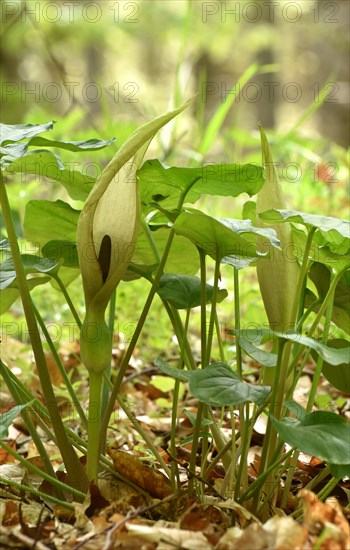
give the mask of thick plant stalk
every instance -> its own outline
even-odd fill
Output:
[[[22,264],[18,242],[12,220],[10,207],[2,175],[0,172],[0,200],[2,208],[13,260],[16,271],[16,275],[31,342],[35,360],[45,401],[50,417],[60,451],[67,471],[69,482],[76,485],[81,490],[87,489],[87,477],[77,456],[66,434],[54,394],[46,362],[34,311],[24,269]]]
[[[140,206],[137,177],[136,175],[150,142],[160,128],[185,109],[192,100],[179,108],[155,119],[139,128],[122,146],[103,172],[89,195],[79,218],[77,230],[77,247],[83,283],[86,308],[86,315],[81,328],[80,348],[82,361],[90,373],[88,432],[87,472],[90,481],[97,480],[100,448],[99,441],[103,442],[106,432],[105,428],[100,433],[101,399],[101,390],[104,372],[109,369],[111,358],[111,333],[105,321],[105,310],[112,295],[125,273],[132,258],[139,229],[140,217]]]
[[[293,298],[298,281],[299,269],[297,262],[291,260],[289,251],[292,244],[292,236],[290,223],[272,225],[280,241],[282,250],[274,248],[270,250],[272,257],[260,258],[257,262],[257,274],[262,297],[271,329],[275,331],[286,332],[294,326],[294,322],[292,318],[293,306]],[[256,225],[262,227],[267,227],[259,218],[260,213],[273,208],[280,209],[286,208],[285,201],[266,136],[264,130],[260,127],[265,183],[257,195],[256,208],[257,216]],[[264,240],[258,237],[257,243],[263,250]]]
[[[267,258],[259,258],[257,265],[257,274],[261,293],[270,327],[273,331],[287,332],[295,327],[296,317],[296,299],[295,294],[299,280],[299,267],[296,260],[291,259],[289,252],[292,242],[292,236],[290,224],[276,224],[273,228],[276,232],[281,244],[281,250],[274,249],[270,250],[271,256]],[[265,182],[257,197],[257,225],[264,226],[259,218],[259,214],[272,208],[281,209],[286,207],[285,201],[273,160],[271,152],[264,130],[260,127]],[[282,407],[282,403],[288,384],[287,378],[291,344],[287,343],[282,349],[282,355],[279,354],[279,364],[277,369],[266,369],[263,376],[263,384],[272,385],[274,397],[272,404],[273,411],[278,417]],[[265,470],[275,451],[277,442],[277,435],[269,420],[263,447],[262,456],[259,472],[260,476]],[[269,477],[266,482],[264,492],[270,494],[271,483],[275,483],[273,477]],[[257,245],[263,246],[262,240],[258,236]],[[260,498],[257,493],[255,500],[255,508]],[[268,503],[266,499],[264,513],[266,512]],[[295,373],[291,373],[292,378]]]

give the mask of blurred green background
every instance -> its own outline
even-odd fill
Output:
[[[251,77],[249,86],[244,86],[227,116],[226,127],[233,123],[246,131],[256,129],[258,120],[268,128],[276,127],[282,132],[289,131],[313,101],[324,84],[328,83],[328,96],[316,115],[303,126],[303,131],[332,140],[343,146],[348,146],[349,112],[347,105],[349,98],[348,63],[349,41],[349,1],[343,1],[221,1],[152,0],[136,1],[38,1],[4,0],[1,7],[3,56],[1,64],[3,121],[7,123],[34,120],[43,116],[61,119],[79,112],[85,116],[79,125],[104,135],[111,130],[117,130],[121,120],[138,122],[151,113],[164,111],[170,104],[199,91],[199,101],[205,121],[227,97],[239,78],[253,62],[266,68]]]
[[[148,158],[157,157],[170,165],[199,165],[210,162],[261,162],[258,122],[266,128],[288,203],[291,208],[341,217],[348,215],[349,141],[349,1],[195,1],[177,0],[109,1],[31,1],[3,0],[1,7],[1,33],[3,54],[1,64],[2,121],[7,124],[57,122],[50,138],[56,136],[62,139],[117,138],[115,145],[83,159],[105,165],[116,149],[138,125],[199,93],[194,106],[161,132],[150,148]],[[15,177],[9,186],[14,211],[22,221],[26,201],[32,198],[69,199],[57,183],[44,184],[32,177],[24,182]],[[261,311],[255,287],[255,271],[247,270],[243,291],[242,313],[249,320],[259,317]],[[240,217],[243,199],[203,199],[202,207],[219,216]],[[144,283],[137,281],[118,290],[128,304],[121,318],[121,327],[135,317],[134,301],[142,294]],[[156,309],[147,326],[156,347],[165,347]],[[59,299],[53,318],[64,318],[64,308]],[[45,308],[48,295],[41,289],[37,292]],[[72,293],[78,292],[79,282],[72,284]],[[63,160],[75,161],[76,157],[68,154]]]

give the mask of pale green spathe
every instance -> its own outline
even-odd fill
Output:
[[[112,160],[103,171],[88,197],[79,219],[77,231],[77,245],[87,310],[92,309],[96,312],[104,312],[113,291],[122,278],[130,262],[138,231],[139,217],[139,198],[136,173],[141,163],[150,141],[154,137],[158,130],[186,108],[192,99],[179,108],[156,118],[142,126],[131,135],[118,151]],[[98,257],[104,236],[109,236],[111,246],[110,263],[107,276],[103,277],[100,263]]]
[[[295,321],[292,317],[293,301],[298,282],[299,272],[299,267],[292,253],[293,247],[291,229],[289,224],[268,225],[275,230],[280,242],[281,250],[270,247],[270,257],[257,260],[257,272],[260,289],[270,326],[273,330],[286,332],[292,328]],[[281,209],[285,208],[285,201],[273,161],[271,151],[264,130],[260,127],[265,183],[257,195],[256,207],[257,217],[257,225],[261,227],[267,227],[260,219],[259,214],[273,208]],[[264,246],[262,240],[258,238],[258,244]]]

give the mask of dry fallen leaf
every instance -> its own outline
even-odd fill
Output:
[[[156,498],[162,499],[173,494],[169,480],[162,473],[157,471],[146,465],[139,459],[135,456],[125,452],[108,448],[107,451],[110,457],[112,458],[115,469],[122,475],[150,494],[152,496]]]
[[[341,510],[341,508],[338,502],[332,500],[328,500],[324,503],[319,501],[313,492],[304,489],[300,493],[304,511],[304,521],[311,534],[320,534],[324,529],[328,529],[331,533],[330,536],[333,540],[344,544],[344,549],[349,547],[350,533],[350,527]],[[336,531],[338,531],[338,535],[336,535]]]
[[[158,543],[157,550],[168,550],[177,548],[181,548],[183,550],[209,550],[213,547],[204,535],[203,533],[179,529],[180,528],[164,526],[164,522],[158,522],[151,526],[135,524],[128,522],[126,525],[127,529],[132,535],[136,535],[140,538],[150,542]]]

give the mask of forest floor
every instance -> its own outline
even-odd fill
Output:
[[[74,510],[70,511],[5,484],[0,484],[0,548],[28,548],[40,550],[108,550],[113,548],[152,550],[225,550],[294,549],[345,550],[350,548],[349,508],[350,488],[349,480],[339,483],[325,502],[320,502],[315,495],[323,486],[315,487],[315,493],[303,489],[326,465],[314,457],[300,454],[286,510],[282,510],[276,505],[270,512],[271,517],[263,523],[233,498],[221,496],[224,472],[219,463],[213,470],[208,483],[202,483],[199,470],[195,481],[201,497],[190,495],[188,489],[192,426],[189,414],[180,413],[177,430],[176,462],[179,470],[182,489],[174,495],[167,479],[128,418],[122,410],[116,408],[108,435],[108,452],[113,461],[113,469],[101,473],[98,487],[93,484],[84,503],[73,503]],[[140,350],[136,350],[128,368],[122,389],[122,396],[169,466],[172,459],[167,452],[171,425],[172,390],[162,373],[152,364],[143,364]],[[41,399],[40,386],[34,368],[27,369],[32,360],[29,346],[9,338],[3,359],[17,376]],[[27,471],[1,448],[0,453],[0,477],[28,485],[43,492],[50,492],[42,478]],[[10,426],[6,443],[31,462],[40,467],[41,460],[20,416]],[[87,402],[87,382],[80,365],[78,342],[60,345],[59,353],[86,406]],[[84,433],[76,419],[70,417],[71,409],[63,388],[61,376],[51,356],[47,355],[52,380],[56,389],[62,417],[84,438]],[[349,419],[350,404],[349,395],[339,393],[323,379],[319,391],[320,401]],[[253,444],[249,454],[249,477],[255,479],[265,428],[263,420],[255,426]],[[305,406],[313,372],[311,363],[301,378],[294,400]],[[179,410],[196,413],[198,403],[183,385]],[[59,451],[52,442],[46,441],[44,431],[42,437],[56,470],[61,468]],[[0,394],[0,405],[3,413],[14,405],[3,383]],[[230,434],[230,421],[218,408],[215,412],[223,430]],[[119,365],[124,347],[116,342],[113,353],[115,365]],[[252,362],[249,366],[250,382],[257,373],[257,368]],[[209,461],[215,454],[214,446],[207,457]],[[164,358],[171,362],[174,356]]]

